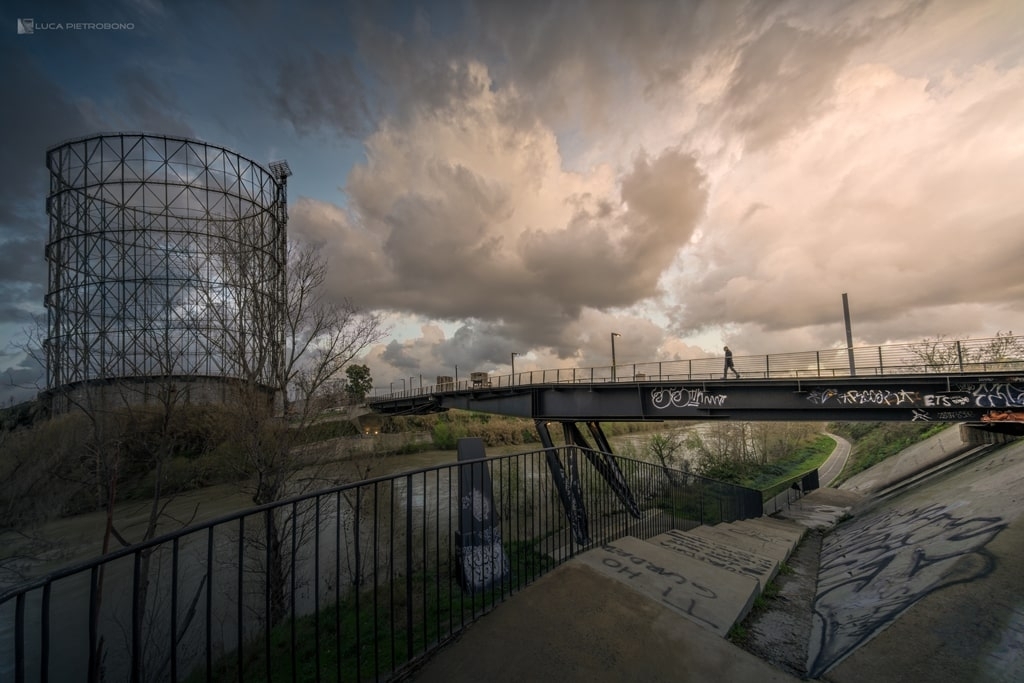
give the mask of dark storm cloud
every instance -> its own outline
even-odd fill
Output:
[[[0,273],[4,273],[0,284],[0,323],[29,324],[33,315],[41,312],[46,285],[47,269],[43,253],[43,240],[33,238],[0,241]]]
[[[164,135],[179,135],[185,137],[196,137],[195,131],[185,118],[188,114],[187,109],[178,99],[176,89],[165,83],[161,83],[140,68],[132,67],[123,71],[119,79],[122,95],[119,102],[115,104],[108,117],[116,121],[115,125],[118,129],[151,131]]]
[[[617,0],[572,0],[565,2],[508,3],[474,2],[470,31],[478,50],[494,54],[493,69],[497,81],[519,83],[537,110],[558,118],[568,117],[576,124],[604,126],[617,97],[628,87],[647,94],[663,86],[674,86],[689,72],[696,57],[707,50],[720,50],[748,31],[748,3],[725,0],[709,2],[674,2],[646,1],[624,3]],[[629,73],[628,84],[622,77]]]
[[[369,131],[370,112],[359,76],[348,56],[343,54],[328,54],[314,49],[288,57],[278,68],[276,86],[273,96],[273,104],[278,115],[288,121],[301,133],[316,132],[323,128],[339,131],[344,134],[360,138]]]
[[[774,142],[814,116],[831,96],[835,79],[851,53],[864,40],[835,34],[823,34],[808,30],[801,30],[779,21],[742,49],[740,61],[732,76],[724,102],[724,108],[738,130],[745,135],[749,149],[755,149]]]
[[[88,127],[79,109],[29,55],[20,49],[0,43],[0,64],[18,64],[17,68],[0,68],[0,91],[6,93],[7,104],[0,108],[0,129],[5,132],[4,141],[0,148],[0,226],[11,233],[37,229],[38,223],[32,218],[43,212],[46,188],[45,150],[64,139],[82,134]]]
[[[30,355],[0,369],[0,404],[4,407],[10,404],[34,399],[39,391],[45,384],[46,379],[44,367],[37,362],[36,358]],[[10,357],[0,354],[0,367]]]
[[[407,371],[411,371],[419,369],[420,365],[419,361],[408,353],[397,341],[393,340],[384,347],[381,358],[393,367]]]
[[[657,279],[673,260],[677,251],[688,241],[703,212],[706,199],[703,177],[693,157],[676,150],[668,150],[656,159],[639,158],[621,184],[621,198],[629,207],[623,214],[606,216],[599,210],[596,215],[581,209],[564,229],[550,232],[530,231],[522,235],[521,248],[528,277],[546,292],[556,293],[563,313],[576,316],[582,306],[601,308],[629,305],[657,294]]]

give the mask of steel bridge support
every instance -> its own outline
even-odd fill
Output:
[[[612,453],[611,447],[598,421],[587,421],[588,428],[598,448],[596,453],[574,421],[561,421],[567,453],[565,464],[559,459],[550,433],[548,421],[536,420],[535,424],[543,446],[547,451],[547,462],[568,520],[574,540],[582,546],[590,542],[586,507],[580,478],[576,447],[583,448],[585,457],[608,484],[619,499],[633,517],[641,518],[640,510]]]

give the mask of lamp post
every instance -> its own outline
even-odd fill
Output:
[[[611,377],[612,381],[616,381],[616,365],[615,342],[615,338],[620,336],[622,336],[618,333],[611,332],[611,360],[612,364],[611,373]]]
[[[515,381],[515,366],[514,364],[516,356],[521,355],[517,352],[511,352],[511,370],[510,385],[514,385]]]
[[[852,330],[849,303],[847,293],[843,293],[842,298],[847,345],[849,368],[851,377],[856,375],[854,354],[853,347]]]
[[[405,378],[400,378],[400,380],[398,380],[402,382],[402,387],[403,393],[406,389],[406,383]]]

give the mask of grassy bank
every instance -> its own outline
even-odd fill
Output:
[[[855,423],[833,423],[829,425],[830,431],[849,440],[852,446],[850,457],[847,465],[834,483],[838,484],[909,447],[934,435],[949,427],[949,423],[927,423],[921,422],[901,423],[879,422],[859,422]]]

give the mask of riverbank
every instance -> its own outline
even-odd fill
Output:
[[[385,477],[429,467],[451,464],[457,461],[457,451],[440,449],[416,450],[431,442],[429,433],[384,434],[373,437],[338,437],[300,447],[297,455],[315,464],[295,470],[291,477],[303,491],[323,489],[372,478]],[[101,555],[107,514],[104,509],[51,519],[27,528],[0,530],[0,589]],[[246,479],[199,487],[169,495],[160,501],[162,511],[158,534],[213,520],[254,506],[252,495],[256,479]],[[129,542],[141,537],[148,523],[153,499],[140,499],[116,503],[113,516],[119,533]],[[654,432],[622,434],[609,439],[615,451],[638,453],[643,440]],[[510,455],[540,449],[540,444],[507,444],[487,447],[488,456]]]

